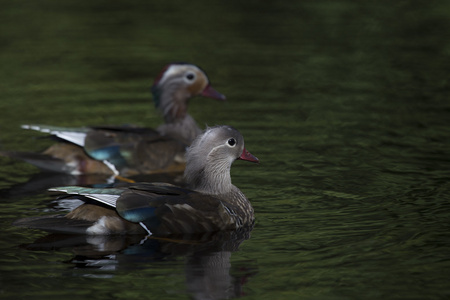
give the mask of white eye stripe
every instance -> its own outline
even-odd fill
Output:
[[[181,65],[175,64],[169,66],[159,81],[159,84],[164,84],[169,78],[176,77],[180,78],[181,77],[184,81],[188,83],[192,83],[192,81],[196,80],[197,76],[198,69],[196,66],[190,65]],[[189,79],[186,77],[189,75],[193,75],[193,78]]]
[[[179,66],[175,65],[171,65],[164,73],[162,77],[159,81],[159,84],[163,84],[166,80],[179,72]]]

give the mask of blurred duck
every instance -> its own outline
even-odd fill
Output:
[[[231,182],[230,169],[233,162],[238,159],[254,162],[260,161],[245,149],[244,140],[239,131],[229,126],[215,126],[207,129],[193,141],[186,154],[187,163],[184,175],[189,188],[184,188],[162,183],[145,183],[123,184],[127,186],[106,189],[73,187],[62,187],[49,189],[54,192],[68,194],[77,199],[83,199],[84,203],[63,217],[59,216],[49,216],[20,219],[14,225],[41,229],[56,232],[96,235],[131,234],[151,234],[162,236],[234,230],[251,226],[254,221],[254,210],[245,195]]]
[[[165,122],[156,129],[142,128],[130,126],[113,126],[69,128],[39,125],[23,125],[22,128],[35,130],[50,134],[58,138],[62,142],[52,145],[42,153],[12,152],[0,152],[3,155],[23,160],[47,171],[65,173],[74,175],[89,174],[98,174],[130,176],[140,174],[149,174],[163,172],[183,172],[185,165],[184,156],[185,150],[201,131],[195,121],[187,112],[189,99],[198,95],[225,101],[225,96],[221,94],[212,88],[205,72],[195,65],[183,63],[174,63],[166,66],[155,80],[152,90],[153,97],[156,108],[162,113]]]

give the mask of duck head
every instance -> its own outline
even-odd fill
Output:
[[[225,96],[213,89],[205,72],[195,65],[184,63],[174,63],[165,66],[156,79],[152,87],[153,98],[155,105],[163,114],[166,122],[172,122],[177,119],[185,117],[187,113],[187,107],[189,99],[195,96],[199,95],[220,100],[226,100]]]
[[[209,194],[224,194],[230,192],[233,186],[231,182],[230,169],[233,162],[238,159],[259,163],[258,159],[245,149],[244,144],[244,139],[238,130],[230,126],[216,126],[208,128],[192,142],[186,153],[186,168],[184,173],[186,181],[191,188],[198,191]]]

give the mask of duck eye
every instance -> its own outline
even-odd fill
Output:
[[[195,77],[196,76],[192,73],[189,73],[186,75],[186,79],[188,79],[188,81],[192,81]]]
[[[236,144],[236,140],[234,138],[230,138],[227,142],[229,146],[234,147]]]

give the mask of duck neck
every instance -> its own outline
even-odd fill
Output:
[[[207,194],[216,195],[220,195],[230,193],[233,187],[231,180],[230,171],[230,166],[229,162],[225,161],[221,162],[216,160],[215,159],[214,164],[206,162],[206,164],[201,167],[193,169],[191,164],[188,164],[186,167],[185,175],[187,182],[191,189]]]
[[[171,137],[183,143],[184,145],[189,146],[195,138],[195,137],[201,133],[201,129],[198,126],[193,118],[187,113],[183,118],[177,120],[177,122],[165,123],[159,126],[157,129],[160,134]]]
[[[156,86],[152,88],[153,97],[155,106],[162,114],[166,123],[174,123],[184,118],[187,114],[188,101],[189,95],[184,91],[179,89],[175,86],[169,86],[159,87]]]

